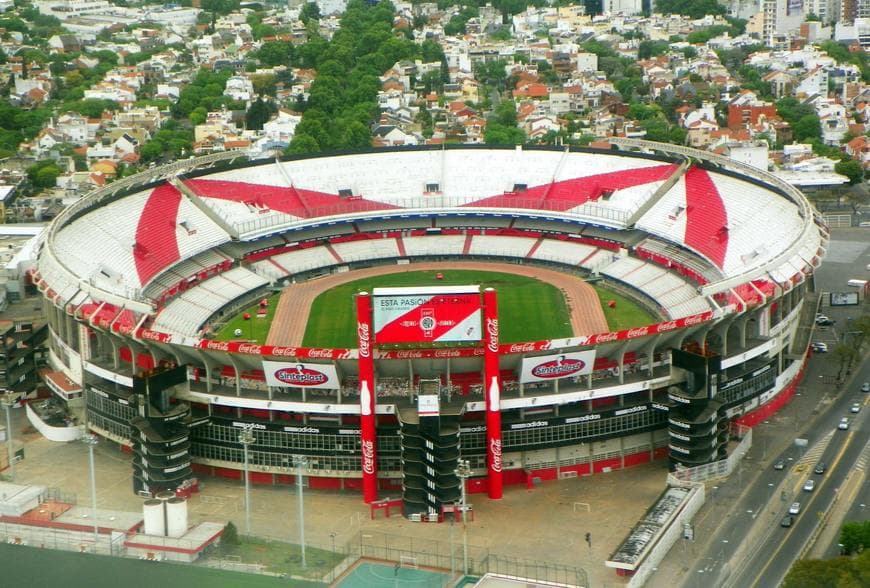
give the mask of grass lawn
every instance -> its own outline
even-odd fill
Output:
[[[54,587],[58,586],[100,588],[189,588],[194,587],[225,588],[256,588],[288,585],[288,580],[275,577],[227,571],[195,565],[165,562],[147,562],[136,559],[111,557],[22,546],[0,545],[0,559],[2,566],[0,585],[12,587]],[[293,586],[307,587],[324,586],[322,583],[293,580]]]
[[[572,336],[568,311],[562,293],[554,286],[533,278],[498,272],[442,269],[443,280],[434,280],[435,271],[410,271],[371,277],[344,284],[322,294],[314,301],[303,341],[303,347],[322,347],[355,348],[357,344],[353,295],[360,291],[370,291],[376,287],[476,285],[496,288],[498,292],[501,339],[505,343],[537,340]]]
[[[299,545],[269,540],[253,537],[240,537],[240,544],[233,546],[221,544],[211,556],[218,558],[229,558],[243,563],[264,565],[266,571],[293,576],[316,577],[321,578],[327,576],[337,563],[343,559],[342,554],[335,554],[333,559],[333,552],[306,546],[306,561],[307,567],[303,568],[301,562],[301,551]]]
[[[265,344],[266,340],[277,306],[280,294],[274,294],[268,297],[269,302],[266,317],[257,317],[258,304],[254,304],[240,312],[218,331],[215,337],[218,340],[242,340],[255,342],[259,344]],[[234,335],[235,329],[241,329],[241,336]],[[250,320],[243,320],[246,312],[250,314]]]
[[[614,291],[596,284],[592,284],[598,294],[600,304],[608,323],[608,327],[611,332],[654,324],[659,320],[652,314],[632,300]],[[611,300],[616,302],[615,308],[609,308],[607,303]]]

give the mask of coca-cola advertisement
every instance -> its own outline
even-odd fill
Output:
[[[357,359],[360,399],[360,429],[362,448],[362,471],[363,499],[367,504],[377,500],[378,495],[376,446],[377,442],[377,433],[375,420],[376,404],[376,394],[371,320],[372,308],[372,298],[367,292],[360,292],[356,298],[358,349]]]
[[[389,288],[374,288],[373,293],[373,305],[374,339],[378,344],[477,341],[481,340],[481,305],[479,286],[448,286],[443,287]]]
[[[281,387],[294,387],[328,389],[336,389],[340,388],[339,380],[334,366],[330,364],[315,364],[263,361],[262,363],[267,385]]]
[[[535,357],[525,357],[522,361],[520,378],[521,382],[530,382],[547,381],[570,377],[585,375],[591,373],[596,355],[595,349],[587,351],[548,355]]]
[[[484,346],[484,369],[487,437],[488,485],[488,497],[494,499],[501,499],[503,495],[502,461],[501,452],[502,443],[501,434],[501,412],[500,406],[501,388],[499,358],[499,329],[497,297],[496,291],[488,287],[484,292],[484,319],[486,327]]]

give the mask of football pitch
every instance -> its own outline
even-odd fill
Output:
[[[498,306],[500,321],[501,341],[505,343],[572,336],[568,311],[562,293],[554,286],[533,278],[505,273],[470,270],[445,270],[440,272],[428,271],[412,271],[370,277],[340,285],[318,296],[313,303],[303,341],[304,347],[324,347],[353,348],[357,347],[354,294],[380,287],[393,287],[479,285],[483,288],[492,287],[498,291]],[[440,273],[443,279],[436,279],[436,273]]]

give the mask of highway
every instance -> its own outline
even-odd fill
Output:
[[[779,585],[796,559],[800,557],[820,528],[822,517],[831,507],[850,470],[858,461],[870,435],[870,394],[860,393],[860,382],[870,381],[870,362],[865,362],[847,389],[838,395],[818,398],[820,413],[814,426],[801,437],[807,440],[806,448],[792,446],[777,456],[749,456],[733,477],[738,483],[730,488],[708,487],[710,500],[717,500],[716,492],[739,492],[733,507],[718,525],[706,548],[698,553],[684,556],[693,561],[681,583],[684,588],[716,586],[765,588]],[[826,356],[820,355],[811,361],[805,377],[817,379],[829,369],[825,364]],[[801,509],[791,528],[782,528],[780,523],[792,502],[801,502]],[[854,504],[845,520],[856,520],[863,511],[859,503]],[[868,495],[866,482],[843,500],[854,500],[856,495]],[[755,429],[755,450],[763,442],[764,430],[762,425]],[[850,428],[844,432],[836,427],[843,416],[850,417]],[[861,413],[851,415],[849,408],[855,400],[863,403]],[[821,461],[828,465],[823,475],[813,474],[814,466]],[[806,479],[815,479],[815,489],[811,492],[802,491]],[[795,428],[812,415],[794,414]],[[775,470],[772,466],[780,458],[787,464],[784,470]],[[674,548],[686,550],[686,544]],[[805,389],[801,393],[813,394]]]

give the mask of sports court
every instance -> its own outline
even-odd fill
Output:
[[[335,588],[392,588],[397,587],[428,588],[442,588],[452,584],[451,574],[433,570],[421,569],[413,561],[403,561],[399,563],[383,563],[367,561],[361,561],[350,569],[336,581]]]

